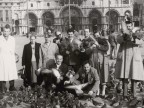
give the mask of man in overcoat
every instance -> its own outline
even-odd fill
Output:
[[[123,94],[125,99],[128,95],[128,79],[132,80],[131,81],[131,88],[133,95],[133,97],[136,97],[136,85],[137,81],[143,81],[144,79],[144,71],[143,67],[141,54],[139,46],[142,44],[142,39],[138,38],[135,33],[132,32],[133,26],[132,22],[128,21],[127,23],[126,21],[127,30],[125,29],[123,30],[123,34],[117,37],[117,40],[120,45],[117,57],[116,68],[115,74],[116,78],[121,79],[123,83]]]

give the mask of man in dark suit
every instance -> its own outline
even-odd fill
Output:
[[[60,48],[61,46],[60,51],[60,53],[63,55],[64,59],[64,63],[68,65],[69,66],[71,66],[74,70],[76,73],[78,69],[80,64],[79,54],[80,52],[80,46],[81,42],[76,38],[74,36],[74,31],[68,30],[67,34],[68,32],[68,38],[67,38],[64,40],[62,42]]]
[[[66,78],[66,74],[68,71],[68,67],[67,65],[63,63],[63,56],[59,54],[57,54],[55,58],[56,58],[55,63],[53,64],[47,64],[45,69],[41,69],[41,71],[39,71],[39,75],[42,75],[43,77],[43,79],[45,83],[45,87],[48,91],[54,88],[55,88],[56,91],[61,91],[63,90],[64,82]]]
[[[40,44],[36,42],[35,43],[36,38],[37,37],[32,34],[30,37],[30,43],[29,43],[24,46],[22,60],[22,65],[25,70],[24,75],[25,76],[24,80],[24,84],[25,86],[29,86],[30,84],[30,86],[34,85],[34,87],[37,83],[37,78],[35,74],[35,69],[36,71],[39,63],[39,52]]]

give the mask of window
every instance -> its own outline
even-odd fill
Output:
[[[17,5],[20,5],[20,3],[17,3]]]
[[[3,10],[0,10],[0,21],[3,21]]]
[[[13,3],[10,4],[13,5]]]
[[[4,4],[7,5],[7,3]]]
[[[47,3],[47,6],[50,6],[50,3]]]
[[[118,0],[116,0],[116,4],[118,5],[119,4]]]
[[[31,7],[33,7],[33,4],[31,2]]]
[[[6,17],[6,21],[9,21],[9,19],[10,18]]]
[[[1,6],[3,4],[1,3],[0,3]]]
[[[92,1],[92,5],[95,5],[95,3],[96,2]]]
[[[8,15],[8,10],[5,10],[6,16],[6,21],[8,21],[9,20]]]
[[[129,0],[123,0],[123,4],[129,4]]]

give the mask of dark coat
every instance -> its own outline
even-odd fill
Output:
[[[61,75],[64,76],[65,76],[68,71],[68,66],[66,64],[62,63],[59,68],[60,69],[58,69]],[[54,68],[57,69],[57,66],[55,62],[54,64],[53,64],[46,68],[50,69]]]
[[[80,64],[79,53],[79,51],[80,53],[79,48],[81,42],[77,39],[75,37],[71,43],[70,43],[68,39],[66,38],[61,44],[61,48],[59,49],[61,49],[60,53],[63,55],[64,59],[64,63],[70,65],[79,65]],[[71,53],[69,55],[65,53],[67,52],[65,51],[69,51]]]
[[[29,43],[25,45],[23,51],[22,62],[22,66],[26,65],[25,66],[25,73],[24,73],[26,78],[30,81],[31,81],[31,66],[32,52],[32,48],[30,43]],[[39,62],[39,52],[40,44],[39,43],[35,43],[35,54],[37,66],[38,66]]]

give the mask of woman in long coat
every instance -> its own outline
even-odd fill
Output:
[[[2,88],[3,91],[6,88],[5,85],[6,82],[4,81],[10,81],[10,86],[9,90],[15,89],[14,88],[14,80],[17,79],[18,79],[17,71],[16,67],[15,52],[15,41],[14,37],[10,36],[10,27],[8,26],[9,27],[5,27],[4,30],[4,35],[0,36],[0,81],[3,81]]]
[[[40,44],[36,42],[35,41],[36,38],[33,34],[30,38],[30,40],[31,42],[25,45],[23,51],[22,61],[22,65],[25,69],[25,73],[24,71],[25,76],[24,81],[24,85],[26,86],[30,85],[30,86],[34,85],[32,86],[36,86],[37,82],[41,79],[37,79],[37,77],[35,73],[35,69],[36,70],[38,69],[39,59],[39,52]]]

